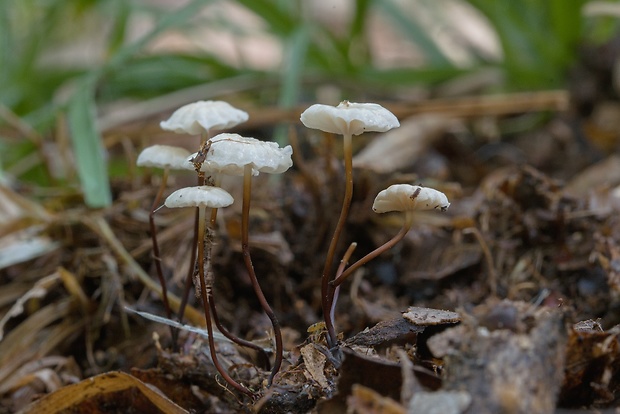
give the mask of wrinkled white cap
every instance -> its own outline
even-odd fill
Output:
[[[378,132],[384,132],[396,127],[400,126],[398,119],[391,112],[380,105],[372,103],[351,103],[347,101],[343,101],[336,107],[327,105],[317,104],[311,106],[302,113],[300,118],[303,124],[308,128],[317,129],[327,132],[345,135],[347,134],[356,135],[371,131]]]
[[[176,133],[182,133],[196,135],[200,134],[209,130],[221,130],[233,127],[248,120],[248,114],[244,111],[238,109],[223,101],[200,101],[188,104],[176,110],[169,119],[160,123],[160,127],[165,130],[173,131]]]
[[[182,169],[186,169],[186,160],[190,153],[186,149],[179,147],[164,145],[155,145],[145,148],[139,155],[136,164],[139,166],[148,167]]]
[[[166,198],[164,205],[169,208],[196,207],[201,206],[215,208],[227,207],[233,203],[234,201],[233,197],[226,191],[219,187],[207,186],[197,186],[178,189]]]
[[[429,210],[438,209],[445,211],[450,205],[450,204],[445,194],[432,188],[406,184],[396,184],[389,187],[378,194],[375,199],[372,208],[374,212],[379,213],[394,211]]]
[[[230,133],[223,133],[212,138],[210,148],[201,169],[208,172],[215,172],[230,175],[243,175],[245,166],[251,164],[254,176],[261,172],[275,174],[283,173],[292,166],[292,149],[290,145],[281,149],[276,142],[267,142]],[[193,154],[189,159],[197,155]]]

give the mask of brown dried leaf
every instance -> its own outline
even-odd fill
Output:
[[[376,138],[353,158],[353,167],[370,169],[378,173],[389,173],[410,167],[416,160],[442,134],[453,127],[457,121],[446,116],[431,114],[422,114],[413,116],[402,122],[400,128],[394,129]]]
[[[144,383],[131,375],[121,372],[110,372],[86,379],[76,384],[67,386],[42,398],[25,409],[23,413],[35,414],[42,413],[49,414],[60,413],[68,411],[98,413],[115,407],[119,410],[127,410],[131,409],[143,412],[158,412],[170,414],[189,413],[173,402],[155,388]],[[134,393],[137,388],[138,394]]]
[[[304,346],[300,349],[301,355],[303,356],[305,368],[311,379],[315,381],[323,388],[328,388],[329,384],[324,372],[326,362],[327,358],[311,343]]]
[[[348,412],[362,414],[405,414],[405,409],[401,405],[391,398],[385,397],[373,390],[358,384],[354,384],[352,389],[352,393],[347,399]]]

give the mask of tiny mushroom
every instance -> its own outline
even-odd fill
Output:
[[[446,211],[450,204],[444,193],[434,189],[417,185],[401,184],[395,184],[380,192],[375,198],[372,209],[377,213],[383,213],[395,211],[405,213],[405,218],[403,226],[397,235],[353,264],[334,279],[333,286],[339,286],[350,275],[357,269],[382,253],[388,250],[401,240],[402,240],[410,229],[413,221],[413,211],[420,210],[431,210],[436,209],[442,211]]]
[[[395,184],[380,192],[375,198],[372,209],[377,213],[382,213],[394,211],[402,211],[427,210],[438,209],[442,211],[446,211],[450,204],[445,194],[432,188],[417,185],[401,184]]]
[[[208,133],[212,130],[221,130],[231,128],[248,120],[248,114],[244,111],[238,109],[223,101],[199,101],[182,106],[176,110],[169,119],[160,123],[162,129],[171,131],[181,134],[190,134],[195,135]]]
[[[273,174],[283,173],[292,166],[292,149],[289,145],[281,149],[276,142],[261,141],[254,138],[245,137],[232,133],[222,133],[210,139],[210,145],[207,156],[202,164],[201,171],[237,176],[245,176],[246,165],[251,167],[251,175],[257,175],[261,172]],[[194,153],[185,159],[184,168],[192,169],[192,161],[199,153]]]
[[[329,246],[322,274],[321,289],[322,309],[324,315],[330,312],[329,280],[338,241],[345,225],[353,194],[352,140],[352,135],[359,135],[365,132],[385,132],[396,127],[400,126],[398,119],[391,112],[380,105],[373,103],[352,103],[345,100],[336,107],[320,104],[312,105],[301,114],[300,120],[306,127],[343,135],[344,139],[345,192],[340,216]],[[333,323],[328,317],[324,316],[328,334],[328,343],[331,348],[336,345],[336,335]]]
[[[198,186],[194,187],[181,188],[172,193],[165,201],[165,205],[170,208],[180,208],[189,207],[198,208],[198,240],[204,240],[205,228],[205,212],[207,207],[214,208],[219,208],[231,205],[234,201],[232,196],[227,192],[219,187],[207,186]],[[205,246],[205,242],[198,242],[198,269],[200,285],[200,292],[202,299],[207,327],[209,346],[209,350],[212,361],[218,371],[225,381],[239,391],[251,397],[255,395],[236,381],[228,374],[218,360],[214,342],[212,320],[210,314],[210,303],[204,264],[205,260],[204,250]]]
[[[263,309],[271,321],[274,330],[275,348],[275,360],[268,382],[269,386],[281,366],[283,355],[283,347],[281,329],[275,314],[269,305],[263,293],[255,273],[252,263],[249,248],[249,211],[250,207],[252,175],[256,175],[260,172],[272,174],[279,174],[288,170],[292,165],[292,149],[290,145],[281,149],[276,142],[267,142],[234,134],[223,133],[211,139],[208,154],[202,165],[204,169],[213,172],[231,175],[243,175],[243,183],[242,226],[241,240],[244,260],[256,295]]]
[[[163,168],[163,173],[161,183],[152,205],[149,215],[149,221],[154,257],[159,259],[160,255],[157,239],[157,230],[155,225],[154,216],[156,209],[159,204],[166,186],[170,169],[184,169],[186,159],[189,153],[186,149],[179,147],[164,145],[153,145],[142,150],[137,159],[136,165],[144,167],[148,167]],[[157,274],[162,290],[162,300],[164,304],[167,318],[171,318],[171,313],[166,285],[162,267],[160,260],[154,260]]]
[[[137,166],[162,168],[167,169],[185,169],[186,160],[190,153],[184,148],[174,146],[162,145],[154,145],[145,148],[139,155],[136,162]]]

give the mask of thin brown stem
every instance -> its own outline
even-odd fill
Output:
[[[171,319],[171,310],[168,298],[167,288],[165,279],[163,275],[163,269],[162,269],[160,252],[157,237],[157,230],[154,218],[155,213],[160,203],[166,186],[169,171],[166,167],[163,172],[161,183],[151,208],[149,215],[149,223],[151,235],[154,261],[157,275],[162,291],[162,300],[164,305],[167,319]],[[171,333],[173,341],[173,344],[176,343],[176,329],[171,327]]]
[[[336,273],[336,277],[342,274],[351,256],[357,247],[357,243],[353,242],[349,247],[342,258]],[[335,327],[335,310],[337,301],[339,296],[340,286],[333,288],[330,287],[330,300],[331,304],[330,309],[330,318],[333,322]]]
[[[254,270],[249,249],[249,216],[251,193],[251,187],[252,169],[251,165],[246,165],[244,171],[243,199],[242,212],[242,232],[241,237],[243,258],[255,293],[262,308],[271,321],[274,332],[275,344],[275,356],[274,365],[268,380],[268,387],[272,384],[275,376],[280,369],[283,358],[283,346],[281,329],[278,321],[263,293]]]
[[[321,300],[323,313],[327,331],[327,339],[329,347],[332,348],[337,345],[337,337],[333,321],[330,316],[331,307],[330,300],[331,296],[329,287],[331,271],[333,261],[340,236],[344,228],[348,214],[353,194],[352,153],[352,138],[351,134],[344,134],[344,141],[345,182],[345,193],[341,213],[329,246],[323,271],[321,281]]]
[[[394,237],[384,244],[380,246],[360,259],[335,278],[330,284],[334,288],[339,286],[355,271],[379,255],[390,249],[400,241],[403,239],[410,229],[412,224],[412,212],[406,212],[405,221],[400,231]]]
[[[205,207],[200,205],[199,210],[198,235],[198,267],[200,288],[200,292],[203,304],[208,335],[209,348],[212,361],[217,370],[227,383],[237,390],[253,398],[254,394],[233,379],[220,364],[215,349],[215,342],[213,336],[213,329],[210,312],[209,297],[210,295],[207,291],[206,278],[204,266],[204,246],[205,224]]]

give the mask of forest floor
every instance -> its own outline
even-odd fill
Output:
[[[372,213],[371,206],[376,193],[394,183],[420,184],[444,191],[452,204],[447,212],[420,212],[407,236],[400,244],[359,270],[343,287],[335,315],[340,341],[338,349],[327,350],[321,319],[320,278],[327,249],[340,209],[344,185],[340,138],[309,131],[298,122],[299,111],[254,110],[240,134],[268,140],[276,122],[291,122],[290,139],[295,151],[293,168],[279,177],[262,174],[254,179],[250,228],[252,260],[266,296],[283,327],[285,358],[271,388],[266,387],[269,363],[217,336],[217,357],[234,378],[256,394],[254,399],[229,388],[212,366],[205,337],[187,330],[176,331],[174,344],[169,327],[144,316],[165,316],[154,272],[148,216],[161,176],[147,171],[113,179],[114,204],[101,211],[87,211],[73,193],[37,195],[32,188],[1,188],[0,211],[11,223],[3,227],[2,249],[22,258],[4,257],[0,278],[0,412],[204,412],[507,413],[535,413],[617,407],[620,372],[620,156],[620,103],[594,91],[587,97],[559,90],[536,93],[409,102],[380,102],[400,116],[402,127],[386,134],[356,137],[353,203],[338,251],[340,256],[352,242],[358,243],[351,260],[358,259],[396,234],[402,222],[398,215]],[[223,324],[238,335],[272,350],[271,325],[254,296],[241,254],[240,202],[220,211],[212,261],[215,278],[214,295]],[[177,298],[182,296],[193,238],[194,213],[162,209],[156,216],[162,263],[170,292]],[[148,144],[171,142],[170,134],[153,133],[159,120],[150,118],[109,132],[107,145],[112,155],[134,165],[136,153],[149,135]],[[191,293],[188,325],[203,327],[202,307]],[[221,185],[241,201],[241,180],[233,177]],[[168,189],[193,185],[194,175],[175,175]]]

